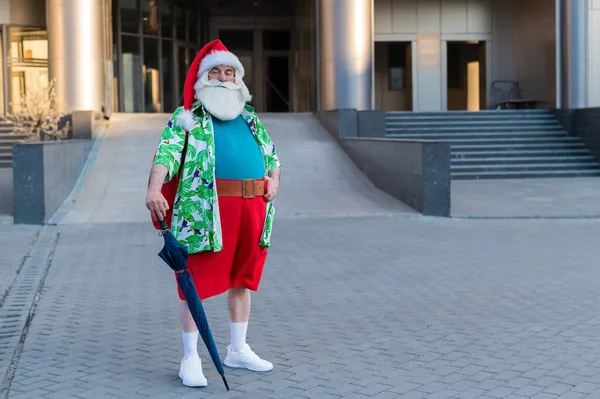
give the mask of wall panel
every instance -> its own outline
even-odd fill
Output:
[[[464,33],[468,31],[468,4],[466,0],[445,0],[441,2],[441,29],[442,33]]]
[[[374,25],[374,33],[376,34],[380,33],[384,34],[388,34],[392,32],[392,0],[376,0],[374,3],[374,19],[376,22]]]
[[[392,17],[392,33],[409,34],[417,34],[417,0],[393,0],[392,7],[390,14]]]

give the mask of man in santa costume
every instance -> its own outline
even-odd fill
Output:
[[[155,155],[150,175],[146,204],[152,215],[166,221],[176,239],[189,250],[188,263],[199,297],[204,299],[228,292],[227,302],[230,314],[230,343],[224,363],[228,367],[244,368],[254,371],[270,371],[274,365],[255,354],[245,341],[251,302],[250,292],[258,289],[270,242],[274,213],[273,201],[279,185],[280,163],[271,140],[252,107],[246,104],[251,98],[248,88],[243,81],[244,69],[238,58],[226,49],[218,39],[209,43],[198,53],[187,74],[184,89],[184,105],[173,113],[163,133]],[[184,385],[194,387],[207,385],[197,350],[198,332],[180,288],[178,286],[184,354],[179,373]],[[155,227],[160,228],[154,216]]]

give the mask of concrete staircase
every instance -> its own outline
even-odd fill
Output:
[[[477,112],[457,111],[432,113],[388,112],[386,116],[386,136],[392,138],[444,141],[451,141],[451,171],[453,180],[467,179],[522,178],[600,176],[600,165],[596,162],[583,142],[577,137],[569,136],[550,110],[517,110],[513,111],[485,111]]]
[[[16,135],[11,133],[12,129],[11,125],[0,119],[0,168],[12,168],[12,145],[21,141],[25,137],[21,135]]]

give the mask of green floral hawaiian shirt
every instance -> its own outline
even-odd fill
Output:
[[[171,232],[180,243],[186,246],[190,254],[208,250],[220,251],[223,246],[217,191],[215,181],[215,147],[212,118],[201,103],[197,103],[192,110],[197,125],[188,132],[188,142],[184,162],[180,165],[186,134],[186,130],[176,124],[177,117],[182,113],[184,107],[179,107],[172,115],[162,135],[153,164],[163,164],[168,170],[167,181],[177,174],[182,166],[179,184],[174,201]],[[252,107],[246,104],[242,114],[262,152],[266,171],[280,167],[280,163],[273,144],[264,126],[259,120]],[[272,202],[268,202],[260,246],[269,247],[275,210]]]

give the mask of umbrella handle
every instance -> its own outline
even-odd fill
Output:
[[[164,219],[163,220],[159,220],[159,224],[162,231],[163,230],[165,231],[170,230],[169,229]]]
[[[162,234],[163,233],[169,230],[169,229],[164,219],[160,219],[160,217],[155,212],[155,216],[156,218],[159,222],[160,229],[162,230]]]

